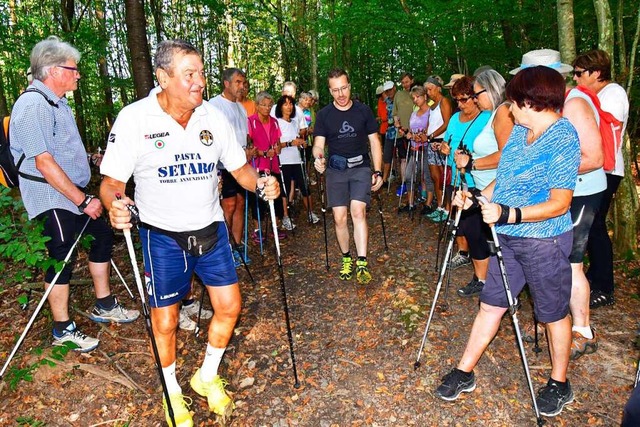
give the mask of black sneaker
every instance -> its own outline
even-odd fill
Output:
[[[434,210],[431,206],[424,205],[420,213],[422,216],[426,216],[431,214],[435,211]]]
[[[455,368],[442,378],[442,383],[436,390],[436,395],[442,399],[448,401],[453,401],[457,399],[462,392],[470,392],[476,389],[476,384],[474,372],[467,373]]]
[[[474,276],[472,280],[464,287],[457,290],[458,295],[465,297],[469,297],[481,293],[482,289],[483,289],[484,283],[480,281]]]
[[[595,290],[590,293],[590,308],[592,309],[601,308],[599,307],[614,305],[615,301],[613,294],[607,294],[599,290]]]
[[[414,205],[406,205],[399,209],[399,212],[411,212],[416,210],[416,206]]]
[[[561,413],[564,406],[573,402],[574,396],[568,379],[564,391],[562,388],[557,382],[550,378],[546,386],[541,388],[538,392],[538,395],[536,401],[540,414],[549,417],[555,416]]]

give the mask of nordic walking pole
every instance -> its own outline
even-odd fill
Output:
[[[255,282],[244,257],[240,256],[242,264],[243,264],[244,268],[248,275],[253,285],[255,286]],[[230,230],[230,228],[226,221],[226,217],[225,220],[225,225],[229,231],[229,235],[234,247],[237,247],[238,243],[237,243],[233,234]]]
[[[256,197],[256,209],[258,225],[258,230],[257,230],[260,243],[260,252],[261,256],[264,256],[263,249],[262,228],[260,209],[260,201],[258,197]],[[256,170],[259,175],[261,173],[260,172],[258,168],[256,168],[255,163],[255,159],[256,158],[252,159],[252,165]]]
[[[378,210],[380,217],[383,236],[384,244],[384,249],[386,253],[388,250],[387,240],[386,233],[384,218],[383,213],[382,202],[381,197],[379,192],[376,192],[376,196],[378,201]]]
[[[391,185],[391,181],[390,177],[393,172],[394,159],[395,159],[397,151],[396,149],[397,135],[397,131],[396,129],[392,150],[392,157],[389,171],[389,175],[387,178],[387,194],[389,194]]]
[[[245,189],[245,205],[244,226],[244,252],[243,254],[244,256],[243,260],[247,258],[248,246],[248,190]]]
[[[146,327],[150,340],[153,354],[161,383],[169,417],[174,427],[177,426],[166,383],[163,372],[156,341],[153,333],[149,308],[146,299],[137,262],[130,229],[122,229],[123,232],[132,266],[134,276],[142,307],[142,312],[145,319]],[[131,214],[131,223],[133,224],[139,220],[138,208],[133,205],[125,205]],[[121,195],[117,192],[116,199],[121,200]]]
[[[511,315],[515,331],[521,357],[529,389],[538,426],[542,426],[544,423],[539,411],[536,400],[523,341],[517,316],[517,304],[514,300],[508,281],[507,274],[501,247],[495,227],[492,223],[490,227],[494,241],[496,251],[496,255],[503,283],[509,306],[509,311]],[[490,203],[489,201],[483,196],[476,196],[481,205]]]
[[[462,208],[458,208],[456,214],[454,224],[452,230],[452,234],[443,260],[440,274],[436,288],[434,298],[429,315],[416,360],[414,364],[414,370],[417,370],[421,365],[420,360],[424,347],[432,318],[434,313],[438,298],[443,282],[451,256],[457,230],[460,220],[462,212]]]
[[[323,218],[324,239],[325,247],[325,258],[326,268],[328,271],[330,267],[329,265],[328,248],[327,231],[326,208],[324,178],[324,174],[319,174],[316,170],[316,179],[318,183],[318,191],[320,196],[321,202],[321,210]]]
[[[282,263],[280,249],[278,233],[276,222],[274,203],[272,199],[268,201],[274,237],[279,275],[283,301],[287,333],[294,378],[294,388],[299,388],[300,384],[298,378],[294,350],[293,336],[291,330],[285,283]]]
[[[298,150],[301,155],[302,163],[300,164],[301,168],[301,176],[302,174],[304,188],[307,196],[303,196],[303,201],[305,197],[308,198],[306,207],[308,223],[311,224],[313,223],[311,213],[311,201],[308,178],[306,171],[306,153],[304,147],[298,147]]]
[[[122,282],[124,286],[128,292],[132,300],[136,300],[132,292],[128,286],[121,273],[112,258],[111,260],[111,265],[118,276]]]
[[[0,372],[0,380],[1,380],[9,364],[19,348],[48,297],[53,290],[59,277],[62,272],[62,267],[56,274],[48,287],[27,324],[23,332],[19,338]],[[83,234],[91,219],[89,216],[78,236],[63,261],[63,269],[70,259],[75,248],[79,242]]]

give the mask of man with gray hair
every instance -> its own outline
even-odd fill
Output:
[[[97,301],[89,316],[93,321],[125,323],[134,321],[139,315],[138,311],[124,309],[111,293],[109,285],[110,266],[113,234],[101,216],[102,206],[99,200],[84,190],[90,179],[90,165],[74,117],[65,97],[66,93],[77,89],[79,79],[78,64],[80,54],[77,49],[54,35],[36,44],[30,56],[30,67],[34,80],[15,103],[10,122],[11,151],[20,172],[19,185],[24,204],[30,218],[44,220],[43,234],[51,239],[46,244],[50,257],[61,262],[71,250],[77,235],[83,230],[94,237],[89,254],[89,270],[93,280]],[[45,272],[45,288],[55,285],[48,298],[53,318],[53,345],[75,344],[77,351],[87,352],[97,348],[99,341],[80,332],[68,315],[69,285],[74,263],[67,263],[54,284],[55,270],[52,266]]]

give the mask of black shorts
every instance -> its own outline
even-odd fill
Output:
[[[587,246],[590,231],[595,215],[599,212],[601,200],[605,191],[590,195],[573,197],[570,210],[573,223],[574,223],[573,234],[573,239],[572,250],[569,258],[571,263],[582,263]]]
[[[221,193],[223,199],[233,197],[237,195],[237,194],[244,195],[245,190],[235,179],[232,174],[225,169],[220,170],[222,182],[222,189]]]
[[[472,259],[481,260],[487,259],[491,254],[488,241],[492,240],[491,232],[488,225],[482,219],[481,210],[478,208],[463,211],[459,225],[459,235],[464,236],[468,242],[469,248],[469,254]]]
[[[400,160],[406,160],[407,153],[408,149],[408,141],[406,138],[402,137],[397,137],[396,142],[397,155]]]
[[[371,199],[372,173],[370,167],[358,167],[339,171],[328,168],[326,171],[326,183],[327,207],[350,206],[350,202],[353,200],[361,201],[369,205]]]
[[[281,165],[281,170],[283,178],[283,182],[288,184],[293,180],[295,183],[295,187],[300,189],[301,193],[304,197],[309,196],[309,190],[304,180],[304,177],[302,171],[303,164],[289,164],[285,165]],[[291,187],[287,184],[286,190],[289,191]],[[281,192],[282,197],[285,197],[284,192]]]
[[[45,243],[50,257],[58,261],[63,261],[76,241],[78,234],[89,220],[83,235],[90,235],[94,237],[90,244],[89,262],[102,263],[111,261],[113,242],[113,232],[102,217],[91,221],[88,216],[84,214],[79,215],[63,209],[52,209],[38,215],[37,219],[44,219],[44,226],[43,235],[52,239]],[[71,278],[75,259],[74,255],[61,271],[56,284],[68,284]],[[45,282],[51,283],[57,273],[52,266],[45,272]]]

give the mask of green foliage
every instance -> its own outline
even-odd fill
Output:
[[[5,378],[11,390],[15,390],[21,381],[33,382],[33,373],[41,366],[46,365],[53,368],[56,364],[51,359],[63,361],[66,355],[72,350],[78,348],[77,344],[70,342],[66,342],[64,345],[52,347],[49,358],[43,358],[23,368],[11,367],[7,372]],[[42,355],[43,353],[41,348],[38,347],[32,351],[37,355]]]
[[[6,284],[22,283],[33,279],[34,272],[54,266],[59,270],[63,265],[48,257],[45,243],[50,239],[42,235],[44,225],[42,221],[33,220],[29,221],[25,210],[20,199],[13,196],[11,191],[3,187],[0,191],[0,212],[4,212],[0,217],[0,273],[4,278]]]
[[[16,418],[16,422],[20,426],[38,427],[42,427],[46,426],[46,423],[42,421],[37,420],[32,417],[26,416],[20,416]]]

